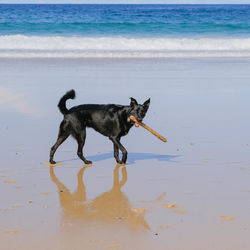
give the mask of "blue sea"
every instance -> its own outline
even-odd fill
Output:
[[[119,57],[123,58],[138,57],[146,58],[161,57],[165,58],[170,57],[250,57],[250,5],[74,5],[18,4],[0,4],[0,57],[67,57],[86,58]]]

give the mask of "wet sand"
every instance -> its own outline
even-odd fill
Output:
[[[77,249],[173,249],[198,250],[203,249],[224,250],[249,249],[250,219],[250,132],[250,117],[249,113],[250,99],[250,59],[171,59],[167,60],[91,59],[86,60],[76,59],[0,59],[0,107],[1,117],[0,130],[1,146],[0,169],[0,237],[1,249]],[[62,117],[57,108],[58,99],[70,88],[76,89],[76,99],[67,102],[68,107],[84,103],[110,103],[129,104],[129,97],[133,96],[140,104],[151,96],[151,105],[144,122],[169,140],[165,144],[142,128],[132,128],[129,134],[121,140],[129,153],[127,166],[117,165],[113,157],[112,142],[88,128],[84,153],[87,159],[93,160],[93,166],[85,166],[76,156],[77,143],[70,137],[56,152],[55,159],[59,164],[52,167],[47,164],[50,147],[55,142]]]

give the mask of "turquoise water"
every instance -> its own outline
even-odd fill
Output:
[[[62,35],[109,36],[156,36],[160,37],[165,36],[233,36],[250,35],[250,5],[0,5],[0,35],[11,35],[15,34],[36,35]]]
[[[204,52],[221,51],[215,55],[222,56],[226,53],[231,56],[250,56],[250,5],[39,5],[15,5],[1,4],[0,9],[0,56],[7,56],[28,53],[34,56],[40,54],[51,56],[51,52],[57,52],[57,56],[65,54],[69,56],[84,56],[94,57],[112,56],[142,56],[146,57],[157,56],[161,57],[177,55],[177,51],[182,53],[178,56],[183,56],[182,51],[197,55]]]

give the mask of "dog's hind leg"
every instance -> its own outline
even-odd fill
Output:
[[[85,164],[91,164],[92,162],[86,159],[83,155],[83,147],[85,143],[86,135],[86,128],[85,128],[80,132],[82,133],[75,133],[74,136],[78,143],[78,147],[77,154],[79,158],[83,161],[84,161]]]
[[[68,138],[69,134],[65,135],[59,136],[56,142],[52,147],[50,151],[50,158],[49,162],[52,164],[55,164],[56,163],[53,159],[55,153],[58,147]]]
[[[58,138],[56,142],[52,147],[50,151],[50,157],[49,161],[51,164],[55,164],[56,163],[53,159],[55,153],[58,147],[68,138],[69,134],[70,133],[66,131],[66,129],[65,122],[62,122],[60,126],[60,128]]]
[[[127,159],[127,151],[124,147],[120,142],[120,138],[109,137],[111,138],[109,139],[113,142],[114,146],[114,156],[117,162],[117,163],[121,164],[125,164]],[[120,160],[118,154],[119,156],[119,149],[121,150],[122,154],[122,160]]]

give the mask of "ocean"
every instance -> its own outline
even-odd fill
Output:
[[[0,4],[0,58],[14,57],[79,58],[100,58],[104,57],[111,58],[131,58],[210,57],[250,57],[250,5],[78,5],[74,4],[68,5],[24,4]]]

